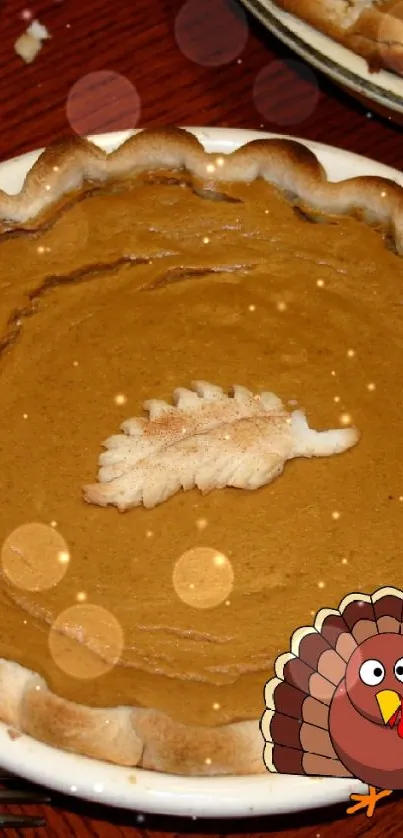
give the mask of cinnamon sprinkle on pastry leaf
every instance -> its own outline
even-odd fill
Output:
[[[162,400],[151,399],[143,404],[149,418],[131,418],[121,425],[122,434],[113,435],[104,442],[105,451],[100,456],[98,482],[84,487],[83,492],[85,501],[101,506],[114,505],[121,511],[138,506],[153,508],[180,490],[187,491],[196,487],[204,494],[226,486],[251,490],[259,488],[271,482],[282,473],[286,461],[298,457],[330,456],[347,450],[358,442],[359,432],[351,427],[318,432],[309,428],[304,413],[298,409],[289,414],[278,397],[268,391],[256,396],[244,387],[234,385],[230,397],[220,387],[204,381],[194,381],[191,389],[177,388],[173,396],[174,406]]]

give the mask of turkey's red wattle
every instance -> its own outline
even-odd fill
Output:
[[[393,715],[390,719],[388,723],[391,728],[395,725],[399,715],[400,716],[397,728],[398,737],[403,738],[403,699],[401,699],[400,707]]]

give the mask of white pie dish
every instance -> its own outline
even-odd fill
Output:
[[[137,811],[200,817],[238,817],[287,813],[314,808],[346,800],[351,792],[363,789],[361,784],[351,780],[313,779],[264,774],[260,776],[204,778],[171,776],[135,768],[127,769],[78,756],[48,747],[24,735],[11,739],[6,725],[0,725],[0,761],[3,767],[36,782],[59,791],[104,803]],[[403,176],[399,172],[370,160],[327,146],[305,142],[315,152],[333,181],[360,174],[388,177],[403,185]],[[207,150],[225,153],[252,139],[274,136],[241,130],[204,128],[193,129]],[[0,187],[15,192],[20,188],[25,174],[40,152],[35,152],[0,165]],[[127,132],[98,137],[95,142],[109,151],[120,143],[128,136]]]

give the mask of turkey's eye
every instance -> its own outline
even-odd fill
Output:
[[[403,682],[403,658],[399,658],[401,659],[397,660],[394,666],[394,673],[396,678],[401,682]]]
[[[385,670],[383,664],[379,661],[371,659],[364,662],[361,666],[359,672],[360,677],[364,684],[371,686],[379,685],[385,676]],[[403,659],[397,663],[402,667],[402,681],[403,679]]]

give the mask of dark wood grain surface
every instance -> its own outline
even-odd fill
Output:
[[[0,161],[76,132],[83,134],[124,128],[170,124],[244,127],[288,133],[340,146],[399,168],[403,166],[403,131],[389,119],[381,120],[306,66],[228,0],[188,0],[186,4],[172,0],[37,0],[31,5],[20,0],[4,0],[0,4],[1,47],[0,54]],[[147,834],[160,838],[164,835],[281,835],[285,838],[332,838],[339,833],[344,838],[402,836],[403,801],[396,794],[369,820],[365,815],[345,816],[343,807],[289,817],[227,821],[178,820],[113,810],[53,795],[53,806],[11,806],[8,811],[45,814],[48,826],[42,830],[27,830],[27,835],[91,838],[143,838]],[[26,27],[30,13],[47,27],[51,36],[31,65],[24,64],[14,51],[14,43]]]

